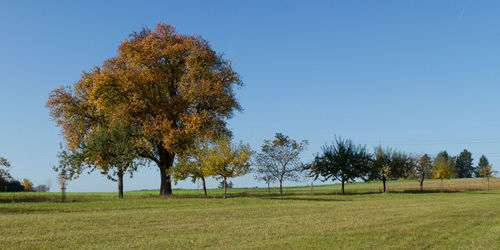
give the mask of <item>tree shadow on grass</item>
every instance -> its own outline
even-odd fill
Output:
[[[15,207],[17,208],[1,207],[0,208],[0,214],[22,214],[31,213],[48,212],[52,212],[55,210],[47,209],[39,209],[23,208]]]
[[[326,198],[306,197],[299,197],[293,196],[295,197],[265,197],[264,199],[274,200],[291,201],[310,201],[329,202],[340,202],[351,201],[354,199],[338,199],[338,197],[336,197],[333,199]]]

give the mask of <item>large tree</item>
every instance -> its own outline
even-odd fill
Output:
[[[51,109],[52,116],[57,119],[63,130],[69,145],[85,136],[97,119],[88,113],[96,113],[108,123],[119,119],[140,128],[141,136],[135,141],[139,156],[155,163],[160,171],[160,195],[167,195],[172,193],[170,169],[176,156],[187,148],[200,136],[212,136],[227,132],[226,122],[240,107],[234,95],[234,88],[243,85],[238,74],[232,70],[231,63],[215,52],[206,41],[197,35],[185,35],[177,33],[173,26],[160,23],[153,29],[144,28],[141,32],[131,34],[129,39],[122,41],[119,47],[117,56],[106,60],[102,66],[84,74],[82,78],[73,89],[63,88],[53,91],[48,105]]]
[[[299,174],[302,170],[302,163],[300,159],[300,153],[304,151],[308,143],[306,140],[299,142],[281,133],[276,133],[274,140],[265,140],[261,148],[261,152],[257,154],[256,159],[257,170],[256,171],[257,175],[270,181],[275,180],[280,183],[280,194],[284,193],[282,187],[284,180],[291,180],[293,181],[298,180]]]
[[[454,174],[459,178],[471,178],[473,175],[474,169],[473,165],[473,161],[471,152],[470,152],[465,149],[456,157],[455,163]]]
[[[324,181],[331,179],[340,181],[342,185],[342,194],[344,194],[345,190],[344,188],[345,182],[353,181],[357,178],[361,178],[367,174],[371,165],[371,154],[368,153],[365,146],[356,145],[350,140],[346,139],[346,140],[337,137],[333,145],[326,145],[322,147],[322,154],[316,156],[314,161],[311,165],[316,177],[322,176]]]

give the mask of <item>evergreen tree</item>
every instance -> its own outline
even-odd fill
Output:
[[[455,163],[454,174],[454,175],[458,177],[459,178],[471,178],[473,175],[474,169],[473,165],[473,161],[471,152],[470,152],[465,149],[457,156]]]
[[[479,160],[478,165],[474,172],[476,178],[477,177],[487,177],[484,174],[484,169],[486,169],[488,167],[489,163],[488,158],[487,160],[486,156],[482,155]]]

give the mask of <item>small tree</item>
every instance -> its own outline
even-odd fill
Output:
[[[221,137],[215,140],[208,151],[209,156],[206,163],[206,167],[204,170],[205,174],[214,176],[218,179],[222,179],[224,184],[224,199],[226,198],[227,188],[227,179],[230,178],[245,175],[248,171],[250,167],[250,160],[252,153],[248,144],[239,143],[238,145],[232,145],[229,137]]]
[[[342,183],[342,194],[345,194],[344,184],[349,181],[353,181],[357,178],[365,176],[368,171],[371,164],[371,155],[366,151],[366,147],[360,145],[356,146],[351,140],[344,140],[340,138],[336,138],[334,145],[326,145],[322,147],[323,152],[322,155],[316,155],[313,166],[316,177],[321,176],[323,177],[325,181],[331,178],[338,180]]]
[[[258,178],[266,179],[268,184],[276,179],[280,184],[280,194],[283,194],[283,180],[290,180],[294,181],[299,179],[299,174],[302,170],[302,163],[300,160],[300,153],[304,151],[308,143],[306,140],[298,142],[281,133],[276,133],[274,140],[265,140],[261,148],[261,152],[256,156],[257,174]]]
[[[444,179],[448,179],[452,176],[453,170],[453,162],[452,158],[448,157],[443,157],[439,155],[435,158],[433,169],[432,168],[433,177],[441,180],[441,190],[442,192],[444,188],[443,185],[443,181]]]
[[[227,188],[233,188],[233,184],[231,180],[229,183],[228,183],[223,180],[223,181],[220,182],[218,186],[218,188],[224,188],[225,185]]]
[[[140,159],[137,155],[138,148],[135,147],[133,143],[139,133],[138,129],[132,125],[126,125],[124,122],[116,121],[108,126],[104,124],[88,138],[87,142],[82,146],[84,157],[79,157],[85,162],[81,162],[91,168],[96,168],[109,179],[113,181],[117,181],[118,187],[118,198],[123,199],[123,176],[128,171],[131,177],[133,173],[140,165],[144,165],[145,161]]]
[[[49,187],[48,185],[42,184],[37,186],[34,189],[35,192],[48,192],[50,188]]]
[[[367,180],[381,180],[383,183],[383,193],[387,192],[386,181],[390,179],[392,159],[392,155],[393,151],[390,149],[384,149],[380,146],[375,148],[374,158],[373,156],[372,164],[368,171]]]
[[[177,159],[172,169],[172,175],[176,184],[178,180],[183,180],[191,176],[193,183],[200,179],[202,182],[202,187],[204,192],[204,196],[207,197],[206,179],[209,175],[209,171],[207,169],[209,162],[209,152],[211,145],[209,138],[204,140],[198,140],[189,148],[181,154],[179,154]]]
[[[23,182],[24,191],[34,191],[33,188],[33,184],[29,179],[25,178],[24,177]]]
[[[493,165],[489,164],[484,167],[480,168],[477,170],[480,175],[481,176],[487,180],[487,190],[489,193],[490,185],[490,178],[494,176],[492,175],[496,172],[492,170],[492,166]]]
[[[274,168],[270,165],[261,165],[263,166],[259,166],[255,171],[256,175],[255,174],[255,179],[260,181],[264,181],[267,185],[268,189],[268,193],[270,194],[270,184],[276,181],[275,175],[273,170]]]
[[[423,191],[423,183],[425,178],[428,174],[432,172],[432,160],[427,154],[423,154],[418,160],[418,162],[416,166],[416,174],[419,181],[420,187],[420,191]]]
[[[479,160],[478,165],[475,170],[475,177],[485,177],[487,176],[483,176],[484,170],[489,164],[489,162],[486,156],[482,155]]]

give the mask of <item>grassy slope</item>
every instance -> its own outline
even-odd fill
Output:
[[[384,248],[391,247],[404,248],[497,248],[500,244],[500,188],[489,192],[473,191],[442,193],[408,193],[331,195],[339,189],[336,185],[315,187],[315,195],[307,195],[308,187],[285,189],[294,195],[236,197],[227,199],[177,198],[170,199],[147,197],[152,191],[127,192],[128,198],[122,201],[111,198],[100,200],[83,199],[62,204],[57,202],[34,202],[0,203],[0,248],[121,248],[125,247],[148,248],[184,248],[188,247],[239,248]],[[350,185],[350,191],[371,190],[367,184]],[[265,190],[249,189],[245,192],[265,192]],[[177,193],[189,194],[196,191],[185,190]],[[97,194],[86,194],[87,198]],[[397,184],[406,184],[394,182],[393,187]]]

